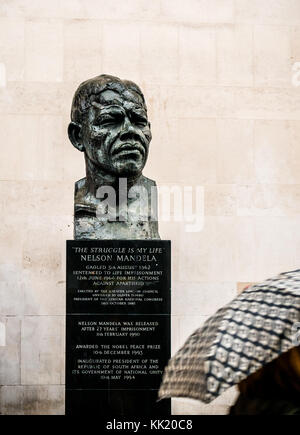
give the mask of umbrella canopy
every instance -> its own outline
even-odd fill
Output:
[[[229,304],[219,310],[205,322],[204,326],[194,332],[179,351],[173,356],[166,367],[158,398],[181,397],[188,397],[209,403],[230,387],[235,385],[259,369],[296,345],[294,338],[295,323],[300,321],[300,268],[299,270],[283,273],[278,276],[247,288]]]

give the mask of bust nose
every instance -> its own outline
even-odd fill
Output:
[[[132,136],[136,135],[136,131],[130,120],[128,116],[126,116],[124,120],[124,121],[120,135],[120,139],[124,140],[125,139],[128,137],[132,137]]]

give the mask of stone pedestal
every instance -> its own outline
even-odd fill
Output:
[[[170,400],[157,402],[157,392],[162,378],[163,370],[170,356],[170,241],[152,240],[117,240],[77,241],[67,241],[67,304],[66,337],[66,414],[71,415],[85,414],[110,415],[170,415]]]

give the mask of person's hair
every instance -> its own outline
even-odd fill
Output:
[[[126,90],[130,90],[138,94],[142,99],[145,110],[147,110],[143,94],[140,88],[133,82],[126,80],[121,80],[120,78],[104,74],[102,74],[86,81],[80,84],[75,93],[73,99],[71,111],[71,121],[81,124],[83,117],[88,109],[91,107],[93,101],[96,101],[98,95],[105,90],[112,90],[122,95]]]

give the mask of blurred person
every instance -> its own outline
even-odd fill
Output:
[[[238,388],[240,393],[235,404],[231,408],[229,414],[234,415],[300,415],[300,345],[281,355],[271,362],[239,383]]]

